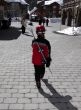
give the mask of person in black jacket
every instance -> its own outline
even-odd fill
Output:
[[[35,79],[37,87],[39,90],[41,87],[41,80],[44,76],[45,72],[45,66],[48,67],[50,66],[51,58],[51,46],[49,41],[45,39],[45,37],[44,32],[37,32],[37,39],[34,39],[32,42],[32,63],[34,64],[35,74]]]
[[[46,26],[48,26],[49,20],[47,17],[46,22]]]

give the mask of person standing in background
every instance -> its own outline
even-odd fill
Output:
[[[22,32],[22,34],[24,34],[26,29],[27,24],[26,26],[27,21],[26,23],[26,18],[24,16],[21,21],[22,27],[21,26]]]
[[[47,17],[46,22],[46,26],[48,26],[49,20]]]

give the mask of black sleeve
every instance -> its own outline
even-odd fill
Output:
[[[33,38],[31,46],[35,41],[37,39],[34,39]]]
[[[52,61],[51,56],[51,46],[49,40],[47,44],[48,45],[49,53],[49,57],[45,60],[47,60],[46,67],[49,67],[51,63],[51,59]]]
[[[51,46],[49,40],[47,43],[49,51],[49,56],[51,59]]]

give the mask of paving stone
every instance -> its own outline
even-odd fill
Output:
[[[23,104],[10,104],[9,106],[9,110],[23,110],[24,106]]]
[[[17,98],[5,98],[4,101],[4,103],[8,103],[6,104],[11,103],[9,104],[16,103],[17,102]]]
[[[9,104],[0,104],[0,110],[8,110],[8,108]]]
[[[31,99],[25,98],[18,98],[18,103],[22,103],[20,104],[25,103],[26,104],[31,103]]]
[[[25,104],[24,109],[29,110],[34,110],[38,109],[38,104]]]
[[[24,95],[25,94],[18,93],[14,93],[13,92],[12,97],[20,97],[21,98],[22,97],[23,99]]]
[[[32,98],[32,103],[44,103],[45,101],[45,99],[43,98]]]
[[[0,103],[3,103],[3,98],[0,98]]]
[[[25,96],[26,97],[30,98],[37,97],[37,94],[35,93],[26,93]]]

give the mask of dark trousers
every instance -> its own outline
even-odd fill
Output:
[[[36,65],[34,65],[35,71],[35,78],[36,82],[39,82],[42,77],[43,79],[45,72],[45,65],[40,66]]]
[[[48,26],[48,22],[46,22],[46,26]]]
[[[25,32],[25,28],[26,27],[22,26],[22,31],[23,35]]]

